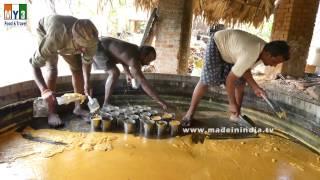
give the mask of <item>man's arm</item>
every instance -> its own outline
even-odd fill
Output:
[[[56,100],[54,95],[52,91],[49,89],[44,80],[40,67],[38,67],[32,66],[32,70],[34,78],[35,81],[37,85],[41,92],[41,97],[45,99],[48,103],[49,109],[49,111],[53,109],[55,105]]]
[[[35,81],[37,85],[41,92],[41,95],[47,88],[48,90],[48,88],[44,80],[41,69],[39,68],[41,67],[36,67],[32,66],[32,70],[34,78]]]
[[[93,60],[93,58],[97,50],[97,46],[95,45],[93,45],[93,46],[89,48],[83,53],[82,60],[82,66],[84,81],[84,91],[85,95],[90,96],[91,96],[90,91],[91,86],[90,81],[90,77]]]
[[[31,61],[29,61],[32,66],[32,70],[34,78],[35,81],[37,85],[41,92],[41,93],[48,88],[44,80],[42,72],[40,68],[44,66],[48,58],[49,59],[51,58],[49,57],[55,56],[57,55],[58,43],[54,37],[46,37],[45,39],[44,37],[40,44],[38,49],[30,60]]]
[[[257,89],[255,88],[259,87],[255,80],[253,78],[251,71],[251,69],[247,70],[244,74],[243,77],[250,86],[252,89]]]
[[[133,76],[141,85],[143,89],[146,93],[148,95],[153,99],[159,104],[163,107],[162,108],[166,110],[167,108],[167,104],[162,100],[160,98],[153,88],[152,87],[148,82],[143,74],[141,70],[141,66],[137,65],[135,65],[132,69],[131,67],[131,72]]]
[[[128,65],[122,63],[123,68],[126,75],[132,79],[133,77],[131,73]]]
[[[30,63],[32,67],[32,71],[34,79],[38,87],[41,92],[41,96],[48,102],[49,110],[52,110],[55,105],[56,100],[52,90],[49,89],[43,77],[43,76],[42,72],[40,68],[45,65],[46,61],[51,57],[57,55],[58,43],[55,38],[49,37],[42,39],[39,48],[35,53],[34,56],[30,59]]]
[[[90,76],[92,64],[87,64],[83,63],[82,66],[84,81],[84,91],[85,95],[90,96],[91,96],[90,91],[91,86],[90,83]]]
[[[48,101],[50,109],[55,105],[55,100],[56,102],[53,92],[48,87],[45,81],[44,80],[42,72],[40,68],[40,67],[44,66],[48,58],[49,60],[51,56],[56,56],[58,52],[59,47],[62,45],[63,40],[66,30],[64,26],[58,26],[54,27],[50,27],[48,31],[48,33],[41,41],[39,45],[39,47],[33,56],[30,60],[30,64],[32,65],[32,70],[34,78],[35,81],[37,85],[41,92],[41,96]],[[42,33],[41,36],[43,35]]]
[[[245,78],[246,82],[248,82],[248,83],[253,90],[255,94],[259,97],[261,97],[261,96],[266,94],[262,88],[257,84],[252,75],[251,70],[250,68],[249,70],[248,70],[244,73],[243,78]]]

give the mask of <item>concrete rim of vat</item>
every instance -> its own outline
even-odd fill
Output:
[[[312,149],[319,153],[320,151],[320,104],[314,101],[305,100],[283,91],[266,87],[266,89],[271,99],[278,102],[290,115],[290,120],[286,121],[274,117],[270,109],[262,99],[257,98],[249,88],[246,89],[246,94],[244,100],[244,104],[243,113],[248,114],[255,121],[262,124],[273,127],[282,132],[298,140]],[[26,121],[32,120],[32,100],[41,94],[33,81],[26,81],[0,88],[0,133],[16,128],[20,124]],[[191,98],[192,93],[199,77],[165,74],[145,73],[146,77],[154,88],[158,91],[160,95],[167,96],[179,96]],[[225,90],[219,87],[210,88],[202,103],[204,105],[209,102],[208,106],[215,106],[225,110],[227,107],[227,98]],[[95,96],[104,96],[104,87],[106,76],[105,74],[91,74],[92,84]],[[58,78],[57,85],[58,92],[68,92],[72,91],[71,76],[63,76]],[[125,74],[121,74],[114,92],[116,94],[123,94],[126,88]],[[141,91],[134,93],[142,93]]]

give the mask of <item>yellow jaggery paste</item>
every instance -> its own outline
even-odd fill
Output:
[[[62,96],[61,97],[65,99],[66,102],[80,101],[81,104],[85,101],[86,97],[86,96],[79,93],[66,93]]]
[[[101,116],[97,114],[94,114],[91,118],[92,121],[100,121],[101,120]]]
[[[162,115],[162,119],[167,120],[169,120],[173,118],[173,114],[169,113],[165,113]]]
[[[190,136],[185,136],[166,139],[149,139],[116,133],[101,133],[97,132],[89,133],[43,129],[35,130],[29,128],[23,132],[39,138],[63,142],[67,145],[55,145],[31,141],[23,138],[19,133],[11,132],[0,136],[0,174],[3,179],[67,179],[71,180],[92,179],[114,179],[147,180],[152,179],[159,180],[168,179],[183,180],[187,179],[206,180],[218,179],[253,180],[288,179],[315,180],[320,178],[320,160],[319,156],[300,144],[294,143],[288,139],[270,134],[261,134],[259,138],[246,139],[212,140],[205,140],[203,144],[192,144]]]
[[[175,126],[179,126],[180,125],[180,121],[174,120],[173,120],[169,122],[170,125]]]

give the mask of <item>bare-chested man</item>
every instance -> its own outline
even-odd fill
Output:
[[[120,74],[119,70],[115,64],[120,64],[123,66],[125,74],[127,75],[128,79],[134,79],[141,84],[142,89],[153,99],[165,110],[168,108],[166,102],[162,100],[148,82],[141,70],[143,65],[148,65],[156,59],[156,52],[154,48],[150,46],[142,46],[138,47],[137,45],[126,42],[115,38],[108,37],[106,38],[101,38],[98,44],[97,52],[94,58],[94,64],[97,69],[101,69],[105,70],[108,75],[105,87],[105,97],[103,106],[108,105],[111,94],[115,84],[118,79]]]

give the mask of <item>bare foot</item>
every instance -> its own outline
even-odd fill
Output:
[[[107,108],[110,104],[105,103],[103,104],[101,109],[107,109]]]
[[[106,109],[111,106],[114,106],[112,104],[104,103],[101,109]]]
[[[49,114],[48,117],[48,122],[49,126],[53,128],[57,128],[63,126],[64,124],[58,115],[59,114],[52,113],[54,114]]]
[[[240,122],[240,118],[238,116],[232,115],[231,115],[229,119],[231,122],[235,123],[239,123]]]
[[[109,112],[114,110],[114,106],[111,104],[103,104],[102,108],[100,109],[103,111]]]
[[[191,116],[186,115],[182,118],[181,123],[181,125],[184,127],[190,127],[191,126],[192,118]]]
[[[86,121],[84,122],[90,123],[90,116],[89,111],[85,110],[81,108],[75,108],[73,112],[75,115],[83,119],[84,120]]]

